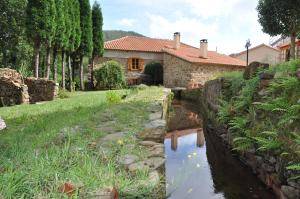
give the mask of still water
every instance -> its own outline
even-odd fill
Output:
[[[221,141],[214,135],[206,132],[205,124],[203,124],[201,117],[197,112],[195,108],[186,103],[177,101],[173,103],[173,108],[168,125],[170,131],[165,138],[166,167],[166,179],[167,197],[170,199],[274,199],[275,197],[252,173],[250,169],[245,166],[238,160],[223,146]]]

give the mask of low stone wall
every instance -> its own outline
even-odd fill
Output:
[[[28,87],[28,90],[30,98],[30,103],[34,103],[44,101],[53,101],[56,96],[56,85],[54,81],[43,79],[29,78],[25,78],[25,83]]]
[[[5,69],[0,69],[0,107],[3,106],[8,106],[21,104],[26,103],[30,102],[29,101],[28,89],[26,85],[24,84],[22,76],[17,72],[13,70],[7,68],[3,68]]]
[[[254,150],[250,150],[250,151],[237,154],[241,161],[243,162],[253,170],[254,174],[256,174],[266,186],[272,189],[279,199],[300,199],[300,180],[290,180],[288,176],[291,176],[291,171],[287,171],[284,167],[284,158],[279,154],[263,153],[265,154],[258,153]],[[215,133],[219,137],[220,137],[225,144],[229,149],[233,149],[231,133],[227,126],[220,124],[217,120],[217,113],[219,108],[219,104],[218,100],[222,94],[222,93],[226,92],[227,82],[222,79],[217,79],[206,83],[203,91],[201,103],[203,114],[203,116],[208,127],[209,133]]]

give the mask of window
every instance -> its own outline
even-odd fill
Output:
[[[128,68],[129,72],[131,70],[141,70],[141,72],[144,68],[144,61],[143,59],[135,58],[129,58],[128,61]]]
[[[139,59],[133,58],[132,61],[132,70],[139,70]]]

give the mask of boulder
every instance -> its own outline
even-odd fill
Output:
[[[300,191],[290,186],[285,186],[284,184],[281,188],[282,191],[287,198],[288,199],[299,199],[300,197]]]
[[[270,68],[269,67],[269,64],[266,64],[258,62],[252,62],[251,64],[246,67],[244,74],[244,79],[247,80],[248,80],[255,76],[259,68],[266,69]]]
[[[0,117],[0,130],[2,130],[6,128],[6,125],[3,119]]]
[[[268,72],[264,72],[259,74],[259,78],[262,80],[270,80],[274,79],[275,74]]]

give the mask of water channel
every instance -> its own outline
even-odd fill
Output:
[[[178,101],[174,101],[172,110],[168,124],[169,132],[166,136],[165,141],[166,165],[166,182],[167,198],[172,199],[274,199],[275,197],[259,180],[252,172],[249,168],[244,165],[235,157],[232,154],[213,133],[209,133],[205,130],[206,125],[203,121],[200,112],[197,108],[186,102]]]

